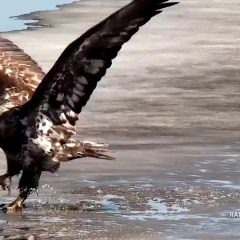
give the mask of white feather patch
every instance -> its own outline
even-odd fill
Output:
[[[45,153],[49,154],[51,153],[52,145],[52,140],[48,138],[45,136],[38,136],[38,138],[36,139],[32,139],[33,143],[39,146]]]
[[[43,134],[47,134],[49,129],[53,126],[52,120],[51,122],[45,115],[44,118],[40,121],[38,130],[43,132]]]
[[[68,116],[72,118],[77,118],[78,117],[78,113],[77,115],[74,111],[70,110],[66,113],[67,115]]]
[[[61,113],[60,116],[60,120],[65,121],[66,121],[66,118],[64,113]]]

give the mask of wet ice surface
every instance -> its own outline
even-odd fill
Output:
[[[2,219],[8,223],[1,222],[2,231],[2,235],[7,236],[26,234],[26,230],[37,236],[44,237],[52,237],[56,238],[67,237],[72,240],[75,237],[83,239],[93,239],[107,236],[110,239],[117,237],[124,239],[128,236],[133,237],[139,236],[144,238],[168,235],[177,237],[182,236],[191,239],[203,239],[204,234],[208,234],[208,236],[225,239],[230,236],[238,238],[238,221],[229,218],[230,209],[239,210],[239,192],[231,189],[217,189],[202,187],[162,187],[160,183],[145,179],[123,184],[121,181],[111,179],[110,182],[102,180],[100,184],[94,181],[94,186],[89,184],[78,188],[76,184],[65,186],[67,189],[53,189],[49,185],[45,185],[40,191],[42,200],[38,200],[33,196],[27,204],[23,214],[15,215],[2,215]],[[147,181],[152,182],[146,186]]]
[[[35,193],[27,203],[23,214],[16,215],[0,215],[2,232],[4,236],[30,233],[45,238],[93,239],[103,237],[122,239],[132,238],[155,239],[166,239],[170,236],[174,239],[209,239],[210,235],[214,239],[239,239],[239,220],[229,218],[230,212],[235,211],[240,211],[239,199],[240,197],[238,172],[239,168],[237,143],[233,143],[230,151],[229,146],[208,144],[208,148],[204,145],[195,143],[195,151],[192,150],[193,146],[185,147],[184,153],[182,147],[177,148],[176,143],[170,144],[166,148],[162,142],[159,146],[161,153],[161,159],[144,162],[149,152],[157,150],[153,143],[144,147],[134,144],[134,150],[128,149],[127,155],[132,156],[137,149],[146,153],[139,163],[135,161],[135,165],[141,163],[141,166],[133,168],[131,164],[127,170],[124,159],[120,158],[124,162],[104,163],[90,159],[76,161],[66,167],[55,176],[45,174],[42,179],[38,198]],[[15,198],[3,197],[2,201],[9,202]],[[116,151],[123,152],[127,151],[117,147]],[[204,152],[201,156],[198,152],[204,148]],[[140,168],[146,168],[145,172]],[[77,170],[79,164],[81,168]],[[90,165],[89,161],[93,161]]]
[[[26,204],[25,212],[16,216],[0,214],[1,235],[8,236],[17,235],[24,236],[29,232],[41,238],[78,239],[149,239],[240,239],[239,219],[231,219],[229,215],[231,211],[239,211],[240,181],[239,173],[240,169],[239,154],[240,156],[239,69],[239,3],[235,0],[224,2],[213,0],[207,2],[187,0],[180,5],[166,11],[146,26],[123,50],[103,81],[102,81],[85,109],[78,126],[78,137],[108,142],[115,152],[118,161],[106,162],[98,160],[84,159],[64,165],[56,176],[45,174],[42,178],[39,196],[33,195]],[[102,2],[90,0],[76,3],[53,12],[24,16],[28,19],[42,17],[41,23],[55,27],[35,31],[4,34],[23,48],[37,60],[43,68],[47,71],[65,46],[86,29],[126,2],[106,0]],[[15,199],[10,199],[0,192],[3,203]]]

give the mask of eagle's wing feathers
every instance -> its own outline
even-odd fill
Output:
[[[74,126],[82,107],[85,106],[89,98],[96,86],[98,81],[105,75],[106,71],[111,65],[113,60],[117,55],[123,44],[126,42],[138,31],[139,27],[149,21],[152,17],[161,12],[163,8],[176,4],[167,0],[135,0],[109,17],[88,31],[68,46],[52,68],[40,84],[30,101],[25,105],[25,109],[35,110],[40,113],[45,115],[55,126],[65,124]]]
[[[0,104],[4,104],[7,100],[14,106],[23,104],[30,99],[40,82],[43,78],[45,74],[43,73],[42,69],[38,66],[36,62],[34,61],[25,53],[10,41],[6,39],[0,38]]]

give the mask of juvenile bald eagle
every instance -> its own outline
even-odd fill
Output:
[[[7,162],[7,171],[0,179],[0,184],[3,189],[7,189],[6,180],[15,175],[22,174],[19,183],[20,194],[16,200],[7,206],[1,207],[5,211],[15,212],[22,209],[22,205],[33,189],[37,189],[40,176],[42,171],[54,172],[59,168],[60,163],[87,156],[99,158],[111,159],[104,145],[77,141],[72,138],[75,133],[75,124],[82,109],[85,105],[100,79],[106,74],[106,70],[111,66],[113,60],[117,55],[122,46],[126,42],[146,23],[154,16],[162,12],[163,8],[176,4],[167,0],[135,0],[95,26],[73,42],[66,48],[46,76],[37,63],[11,42],[0,38],[0,146],[6,154]]]

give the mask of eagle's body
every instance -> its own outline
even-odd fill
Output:
[[[75,125],[83,106],[85,106],[97,83],[105,74],[124,43],[128,41],[138,30],[142,26],[154,16],[161,12],[161,9],[176,4],[167,2],[169,0],[134,0],[133,2],[118,11],[88,31],[68,46],[46,76],[39,66],[28,56],[10,41],[0,38],[0,146],[6,154],[7,162],[7,172],[0,179],[0,184],[3,189],[7,189],[6,179],[18,174],[22,173],[19,184],[20,194],[18,198],[4,210],[17,211],[33,189],[37,188],[40,176],[42,171],[54,172],[59,168],[60,163],[87,156],[105,159],[112,159],[107,153],[106,145],[88,142],[81,142],[71,138],[75,133]]]

